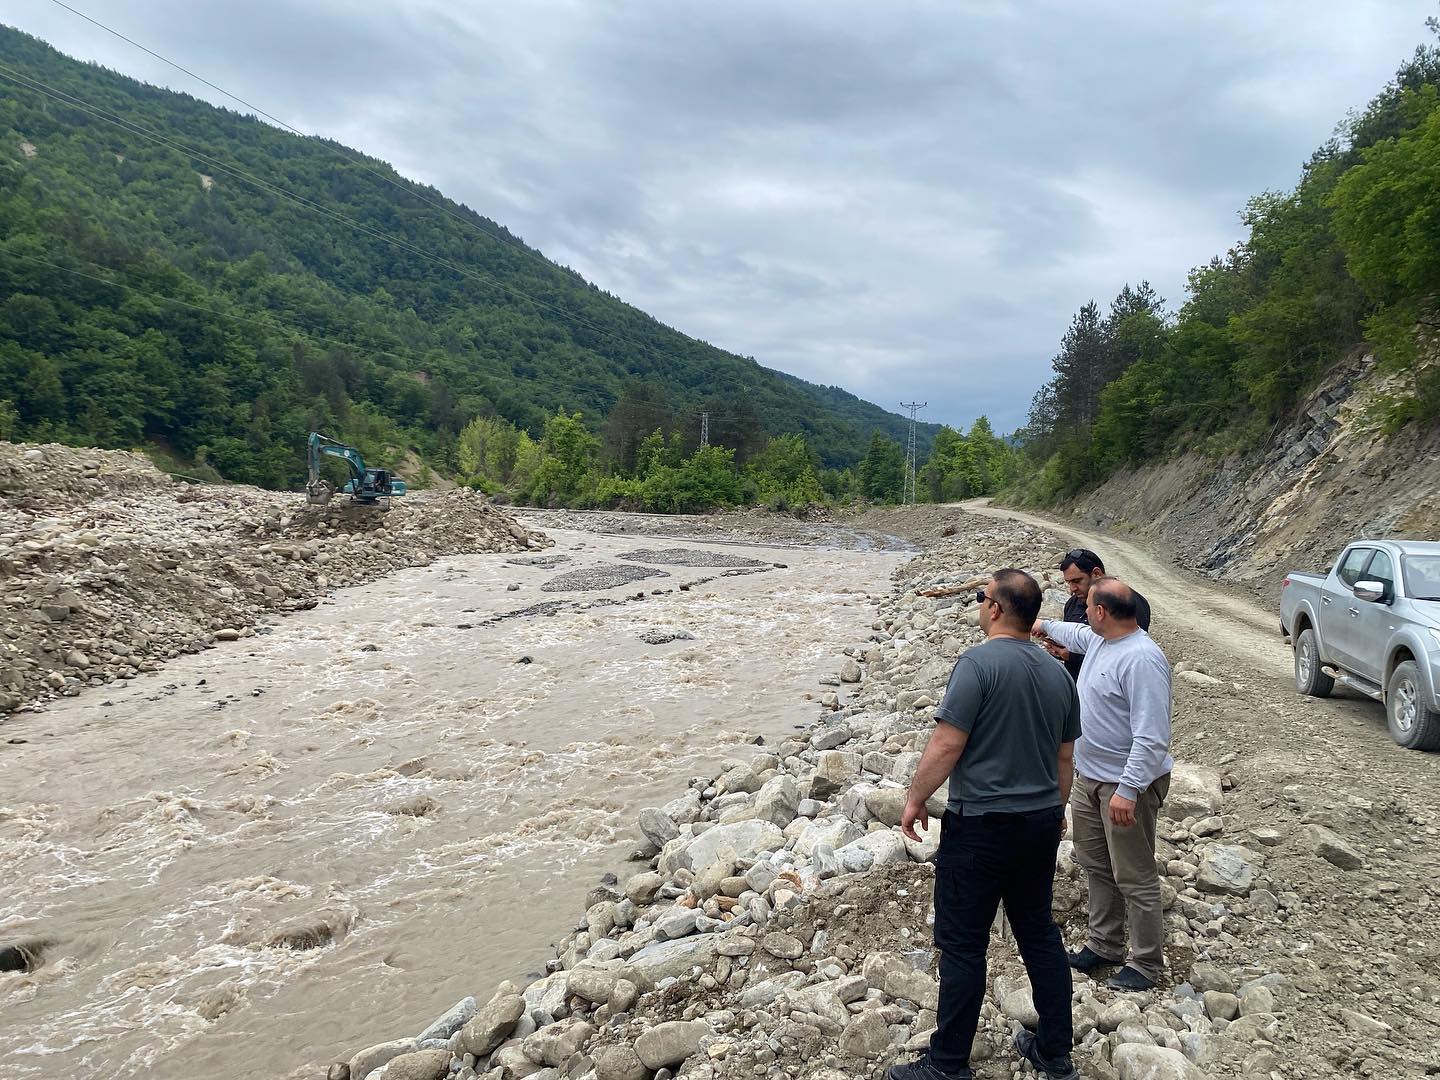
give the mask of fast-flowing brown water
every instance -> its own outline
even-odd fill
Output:
[[[29,973],[0,973],[0,1076],[19,1078],[73,1075],[236,1078],[281,1076],[390,1038],[414,1034],[459,998],[537,969],[580,914],[586,892],[606,869],[625,874],[637,809],[676,797],[691,776],[813,719],[817,678],[837,669],[837,648],[864,636],[897,554],[684,544],[555,532],[561,566],[516,565],[514,556],[468,556],[397,574],[276,625],[273,631],[170,664],[162,673],[86,694],[5,726],[0,744],[0,943],[47,938],[41,966]],[[786,568],[724,578],[720,569],[659,566],[668,575],[596,592],[543,592],[540,586],[571,570],[627,564],[617,555],[663,545],[786,563]],[[688,630],[695,639],[648,646],[638,636],[654,627]],[[554,602],[561,610],[487,622],[491,617]],[[587,602],[644,593],[645,600],[575,610]],[[678,584],[716,577],[683,593]]]

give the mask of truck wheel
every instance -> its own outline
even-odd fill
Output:
[[[1386,704],[1389,730],[1395,742],[1405,748],[1421,750],[1440,750],[1440,715],[1427,707],[1417,664],[1408,660],[1398,664],[1390,678],[1386,696]]]
[[[1307,628],[1301,632],[1294,642],[1294,654],[1295,678],[1297,690],[1301,693],[1309,696],[1328,697],[1333,690],[1334,680],[1322,670],[1316,634],[1313,629]]]

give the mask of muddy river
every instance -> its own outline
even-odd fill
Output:
[[[899,553],[766,548],[552,531],[557,546],[536,556],[462,556],[339,593],[318,608],[126,684],[96,689],[5,725],[0,743],[0,942],[48,941],[33,972],[0,972],[0,1075],[10,1079],[72,1075],[232,1078],[323,1075],[323,1066],[373,1042],[415,1033],[460,998],[539,970],[603,873],[631,874],[637,810],[677,796],[690,779],[810,721],[843,645],[863,640]],[[655,629],[693,635],[655,645],[641,639]]]

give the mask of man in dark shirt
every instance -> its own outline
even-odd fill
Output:
[[[1038,582],[1020,570],[999,570],[977,597],[985,642],[960,656],[935,716],[937,722],[911,782],[901,822],[904,835],[916,840],[915,823],[928,829],[927,800],[948,777],[949,795],[936,862],[934,942],[941,955],[938,1020],[925,1057],[889,1069],[889,1080],[971,1080],[969,1060],[985,989],[987,948],[997,907],[1002,901],[1030,980],[1039,1021],[1035,1032],[1020,1030],[1015,1048],[1044,1078],[1073,1080],[1079,1076],[1072,1063],[1071,975],[1061,937],[1051,911],[1056,852],[1065,828],[1064,808],[1072,785],[1074,741],[1080,734],[1079,700],[1072,680],[1026,637],[1042,604]]]
[[[1087,607],[1089,590],[1094,583],[1106,575],[1105,567],[1099,556],[1089,549],[1077,548],[1066,553],[1059,566],[1071,595],[1065,605],[1062,621],[1088,625]],[[1084,660],[1084,654],[1074,654],[1053,642],[1046,642],[1051,653],[1063,662],[1073,679],[1077,679]],[[1150,621],[1150,606],[1141,594],[1131,588],[1137,607],[1137,622],[1140,628],[1148,632]]]

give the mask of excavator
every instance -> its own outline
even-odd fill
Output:
[[[388,499],[406,494],[406,485],[404,481],[394,478],[388,470],[367,467],[359,450],[316,432],[310,432],[308,444],[308,479],[306,487],[307,503],[313,505],[326,505],[336,492],[335,486],[319,474],[323,456],[331,456],[343,459],[351,473],[351,479],[338,489],[339,493],[349,495],[354,503],[373,506],[381,497]]]

